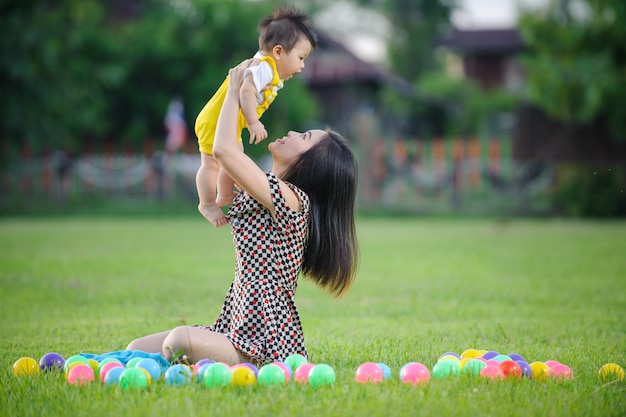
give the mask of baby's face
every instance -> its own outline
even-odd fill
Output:
[[[283,48],[282,53],[275,57],[277,69],[280,79],[285,80],[292,78],[295,74],[300,73],[305,66],[304,62],[312,50],[312,46],[309,40],[303,36],[298,41],[291,50],[287,52]]]

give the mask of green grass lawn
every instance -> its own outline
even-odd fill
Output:
[[[93,384],[80,388],[68,384],[59,374],[14,378],[11,365],[23,355],[39,359],[45,352],[56,351],[67,357],[81,352],[102,353],[123,349],[132,338],[183,324],[211,323],[218,313],[233,275],[234,257],[229,229],[213,229],[200,218],[125,218],[0,219],[0,341],[0,416],[267,416],[406,416],[626,416],[626,382],[603,384],[596,378],[599,367],[610,361],[626,367],[626,222],[515,221],[359,218],[358,225],[362,258],[358,278],[348,295],[337,301],[302,279],[297,296],[311,362],[331,364],[338,376],[335,385],[318,388],[303,386],[209,389],[196,384],[176,389],[160,381],[143,391],[129,391]],[[441,353],[471,348],[521,354],[531,361],[557,360],[572,367],[574,380],[539,382],[531,380],[495,382],[476,378],[431,379],[425,386],[404,385],[396,377],[401,366],[413,360],[432,368]],[[379,385],[360,385],[353,380],[356,367],[365,361],[384,362],[392,369],[393,377]]]

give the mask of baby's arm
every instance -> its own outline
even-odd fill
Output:
[[[257,93],[256,87],[254,83],[252,74],[247,74],[240,89],[239,95],[241,108],[247,123],[250,136],[250,143],[257,144],[268,137],[268,135],[263,124],[259,120],[256,110],[257,106],[257,101],[256,97]]]

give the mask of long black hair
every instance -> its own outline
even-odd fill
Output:
[[[341,296],[348,290],[356,275],[359,254],[354,215],[358,173],[356,160],[345,139],[334,131],[327,129],[327,136],[300,156],[286,171],[282,177],[308,194],[310,202],[310,222],[302,269],[304,276],[314,281],[318,285],[336,296]]]

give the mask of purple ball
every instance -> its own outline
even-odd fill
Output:
[[[512,353],[508,355],[511,359],[511,360],[518,361],[522,361],[526,362],[525,358],[520,355],[516,353]]]
[[[499,355],[499,352],[493,351],[488,351],[481,357],[487,360],[489,360]]]
[[[50,352],[43,355],[40,359],[39,364],[40,368],[44,371],[55,370],[63,370],[65,363],[64,358],[59,354],[55,352]]]
[[[529,364],[523,360],[515,360],[515,362],[519,365],[522,370],[523,377],[524,376],[530,378],[532,378],[532,369],[531,369]]]
[[[208,364],[212,364],[216,362],[216,361],[209,359],[201,359],[201,360],[196,363],[196,364],[198,367],[199,368],[203,366],[204,365]]]

